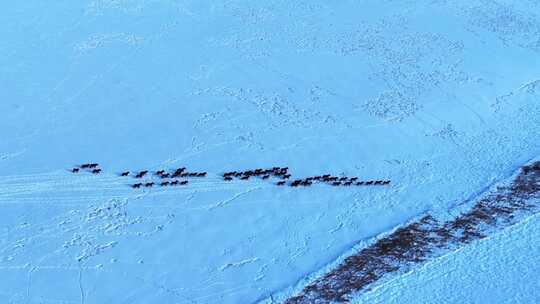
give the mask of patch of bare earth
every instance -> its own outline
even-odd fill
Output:
[[[373,244],[348,257],[340,265],[306,286],[300,293],[284,301],[288,304],[347,302],[352,295],[366,290],[371,285],[389,274],[404,270],[452,249],[482,238],[495,229],[499,229],[517,222],[517,216],[531,214],[539,210],[539,206],[534,203],[540,196],[540,161],[523,167],[517,177],[506,187],[500,187],[478,200],[472,208],[453,219],[446,221],[439,221],[429,214],[418,221],[398,229],[394,232],[380,239]]]

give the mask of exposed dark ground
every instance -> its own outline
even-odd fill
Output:
[[[468,211],[449,221],[441,222],[429,214],[418,221],[398,229],[394,232],[355,254],[347,258],[337,267],[305,287],[299,294],[286,300],[286,304],[347,302],[351,295],[365,290],[387,275],[421,263],[437,254],[479,239],[485,238],[491,229],[495,228],[499,229],[516,222],[516,216],[525,213],[533,213],[538,210],[538,205],[534,204],[534,199],[540,197],[540,161],[523,167],[519,174],[508,187],[501,187],[481,199]]]

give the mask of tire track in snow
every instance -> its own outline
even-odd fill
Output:
[[[217,177],[212,176],[202,179],[190,179],[190,183],[184,187],[157,187],[149,189],[133,189],[129,186],[133,180],[107,174],[91,175],[73,174],[61,171],[49,173],[13,176],[0,176],[0,207],[33,205],[45,207],[58,206],[69,210],[55,209],[53,217],[38,219],[31,219],[19,224],[4,224],[0,233],[0,268],[9,267],[15,263],[32,265],[37,268],[46,260],[60,257],[89,259],[106,251],[112,250],[123,240],[122,236],[139,237],[150,236],[162,230],[164,226],[171,222],[175,213],[208,212],[209,203],[201,204],[197,202],[186,204],[161,204],[151,200],[150,204],[146,198],[175,198],[198,193],[223,191],[223,195],[231,195],[230,192],[237,193],[253,187],[253,183],[227,182]],[[154,215],[140,215],[139,207],[160,210]],[[273,186],[265,185],[261,180],[259,188]],[[130,209],[127,208],[128,201],[132,202]]]
[[[47,201],[70,202],[109,198],[128,198],[143,193],[150,193],[154,195],[168,195],[191,192],[207,192],[229,190],[243,190],[250,185],[238,182],[228,182],[216,177],[201,179],[191,179],[186,186],[144,188],[135,190],[130,188],[131,182],[127,182],[119,177],[111,175],[93,176],[77,176],[57,173],[20,176],[8,176],[0,177],[0,204],[14,203],[13,204]],[[269,187],[272,185],[264,185],[261,181],[259,187]]]

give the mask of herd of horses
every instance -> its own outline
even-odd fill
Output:
[[[226,172],[221,175],[224,181],[232,181],[235,179],[245,181],[254,178],[265,180],[275,179],[275,185],[280,186],[301,187],[308,187],[316,183],[325,183],[334,186],[382,186],[390,184],[390,180],[361,180],[357,177],[334,176],[330,174],[319,175],[298,179],[291,180],[291,175],[288,167],[274,167],[270,168],[260,168],[252,170]],[[207,172],[191,172],[187,171],[186,167],[177,168],[168,171],[163,169],[152,172],[148,170],[136,171],[125,171],[118,174],[122,177],[131,177],[135,179],[141,179],[153,176],[159,180],[155,181],[137,182],[129,185],[133,188],[145,188],[157,186],[165,187],[170,186],[184,186],[189,184],[189,178],[203,178],[207,176]],[[72,173],[77,173],[86,172],[99,175],[102,171],[97,163],[86,163],[70,169]]]

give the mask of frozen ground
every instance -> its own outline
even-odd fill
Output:
[[[511,1],[343,1],[336,4],[325,1],[161,1],[155,0],[29,1],[7,3],[0,12],[0,194],[0,303],[255,303],[283,293],[330,264],[347,251],[424,213],[447,214],[463,201],[477,196],[495,182],[508,178],[520,165],[540,154],[540,4],[535,0]],[[538,299],[540,294],[517,276],[537,278],[535,249],[516,250],[528,240],[536,240],[537,222],[535,218],[435,261],[360,297],[359,301],[429,302],[432,296],[415,285],[458,303],[462,302],[453,289],[443,288],[463,276],[460,295],[481,300],[481,291],[504,299]],[[261,180],[225,182],[219,175],[225,171],[287,165],[295,177],[327,173],[392,180],[391,187],[346,188],[317,185],[307,188],[280,188]],[[183,188],[130,189],[128,179],[117,176],[118,171],[181,167],[208,171],[210,175]],[[104,172],[100,175],[72,174],[66,171],[76,163],[99,161]],[[486,269],[484,286],[471,278],[481,269]],[[504,261],[515,255],[524,274]]]

